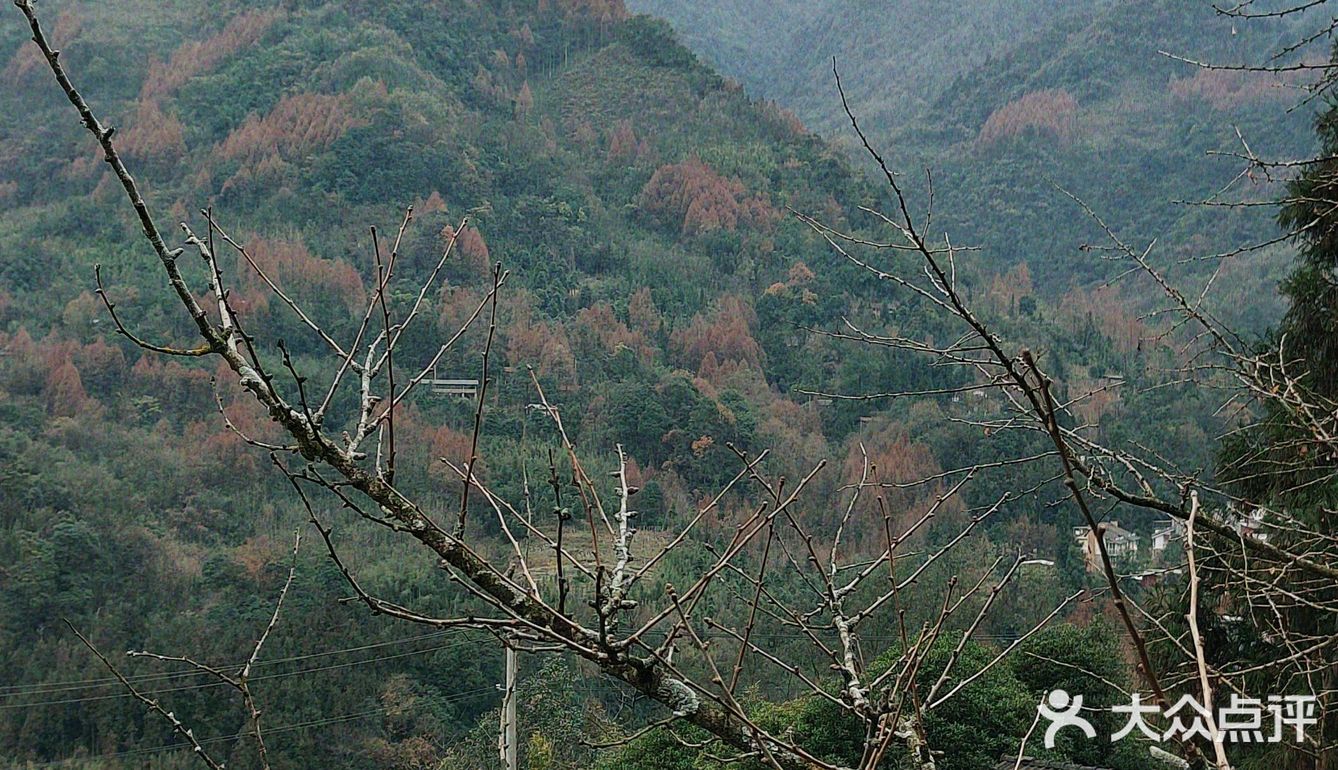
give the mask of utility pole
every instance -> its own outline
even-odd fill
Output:
[[[516,704],[516,686],[517,658],[516,649],[510,640],[504,640],[505,660],[505,682],[503,688],[504,697],[501,712],[498,744],[500,761],[505,770],[518,770],[518,750]]]

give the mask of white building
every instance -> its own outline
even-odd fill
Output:
[[[1112,559],[1120,559],[1136,555],[1139,551],[1141,538],[1138,534],[1121,528],[1118,521],[1100,522],[1098,527],[1105,545],[1106,551]],[[1081,547],[1089,569],[1097,570],[1102,567],[1096,534],[1087,527],[1075,527],[1073,531],[1075,540]]]
[[[1162,527],[1153,532],[1151,536],[1151,547],[1153,551],[1159,553],[1165,551],[1172,542],[1183,539],[1185,531],[1185,523],[1177,519],[1171,519]]]

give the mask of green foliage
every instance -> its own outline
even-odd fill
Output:
[[[534,660],[537,670],[522,671],[517,680],[517,711],[520,766],[532,770],[573,770],[590,767],[594,750],[585,742],[603,716],[591,701],[585,677],[580,670],[555,658]],[[497,760],[497,729],[500,713],[495,710],[483,715],[469,733],[446,753],[441,762],[442,770],[462,770],[492,766]]]
[[[909,0],[853,6],[838,1],[733,3],[729,7],[686,0],[632,0],[633,9],[669,19],[689,46],[754,92],[794,110],[805,123],[828,136],[856,146],[831,73],[835,58],[852,110],[895,169],[933,168],[936,224],[953,235],[954,244],[980,246],[994,261],[1030,263],[1044,295],[1055,295],[1074,284],[1112,277],[1119,269],[1079,247],[1107,245],[1107,237],[1055,185],[1087,201],[1129,243],[1157,239],[1156,255],[1174,277],[1203,280],[1201,265],[1177,265],[1172,257],[1204,256],[1253,241],[1267,228],[1268,211],[1179,206],[1172,201],[1203,200],[1221,188],[1238,170],[1210,156],[1239,149],[1232,125],[1287,154],[1303,156],[1309,147],[1303,111],[1286,112],[1285,84],[1265,77],[1233,79],[1234,73],[1203,72],[1161,54],[1165,51],[1211,62],[1262,61],[1285,41],[1305,34],[1285,19],[1277,24],[1234,24],[1202,4],[1157,0],[1130,8],[1094,0],[991,0],[946,6],[933,0]],[[1003,120],[1022,99],[1062,93],[1076,104],[1072,126],[1058,134],[1040,125],[1054,118],[1052,109],[1039,109],[1022,120]],[[1259,307],[1274,288],[1268,276],[1242,276],[1241,307]],[[1250,316],[1222,302],[1227,317],[1260,332],[1272,319]],[[904,184],[921,201],[926,189],[909,173]],[[1270,254],[1271,265],[1286,258]]]
[[[785,210],[812,212],[860,236],[879,237],[877,222],[856,208],[878,201],[877,191],[838,150],[720,78],[652,19],[590,19],[528,1],[286,2],[276,9],[249,2],[143,4],[112,0],[66,4],[85,23],[60,33],[72,75],[123,136],[179,122],[181,149],[133,163],[154,212],[164,224],[207,206],[271,268],[278,281],[344,343],[356,336],[366,289],[375,283],[369,227],[375,224],[383,250],[410,203],[416,205],[386,302],[401,320],[466,212],[471,226],[396,352],[397,377],[424,366],[483,300],[496,262],[510,270],[491,356],[480,474],[493,490],[551,527],[550,456],[565,479],[572,473],[551,420],[537,410],[528,368],[556,404],[588,470],[605,485],[621,442],[640,474],[639,525],[650,539],[683,524],[740,468],[735,451],[773,450],[768,463],[793,482],[823,458],[848,457],[867,422],[897,423],[913,451],[946,469],[1040,451],[1015,433],[984,438],[960,419],[968,409],[947,393],[910,400],[815,404],[800,390],[937,391],[964,383],[901,353],[857,347],[821,334],[852,317],[874,333],[957,337],[931,304],[870,279]],[[307,517],[280,477],[217,420],[211,364],[146,356],[115,334],[91,290],[95,262],[128,324],[142,337],[176,343],[191,334],[100,164],[45,71],[24,68],[17,25],[0,26],[0,50],[18,87],[0,89],[0,132],[9,139],[0,177],[0,517],[0,681],[37,684],[106,676],[59,624],[68,617],[108,650],[142,647],[229,662],[245,658],[285,572],[289,536]],[[349,604],[342,574],[309,546],[266,659],[294,658],[268,669],[266,720],[279,727],[346,715],[338,741],[296,727],[274,752],[284,766],[372,767],[490,763],[497,663],[485,641],[423,638]],[[1151,378],[1154,356],[1118,343],[1104,315],[1068,318],[1057,279],[995,309],[1007,337],[1047,339],[1056,374],[1127,375],[1147,396],[1100,429],[1125,440],[1189,443],[1214,425],[1211,415],[1180,410],[1185,394]],[[156,751],[173,741],[166,728],[101,688],[87,700],[34,690],[0,721],[0,754],[18,761],[58,761],[77,753]],[[361,581],[384,598],[445,618],[479,610],[412,544],[364,526],[346,511],[327,511]],[[594,760],[578,739],[604,718],[583,672],[553,666],[523,686],[526,761],[535,768],[582,768]],[[397,488],[452,517],[460,492],[439,458],[467,451],[475,404],[422,397],[403,407]],[[1035,682],[1000,666],[930,721],[931,742],[964,749],[947,767],[986,761],[1025,731]],[[1014,545],[1069,558],[1066,515],[1046,505],[1045,473],[1012,469],[982,477],[965,502],[988,505],[1010,489],[1034,489],[997,518],[1039,525],[1017,544],[990,522],[975,550],[934,580]],[[260,340],[284,339],[313,393],[329,385],[328,355],[315,337],[230,252],[224,262],[247,329]],[[943,183],[988,216],[1000,210],[1047,220],[1061,213],[1009,187],[1049,169],[1040,141],[1023,137],[984,172],[956,165]],[[832,758],[850,753],[850,727],[817,699],[788,700],[775,672],[754,672],[758,718],[791,729]],[[737,516],[760,502],[738,484],[655,576],[686,586],[711,562],[702,544],[728,539]],[[653,733],[597,760],[605,767],[714,768],[714,763]],[[212,739],[240,730],[235,704],[217,692],[189,688],[163,694]],[[945,86],[942,104],[972,107],[937,128],[958,142],[995,104],[994,80]],[[643,193],[659,171],[690,168],[674,220],[655,221]],[[483,377],[478,326],[439,362],[443,376]],[[473,495],[469,531],[488,555],[505,552],[492,506]],[[1072,560],[1061,573],[1027,576],[1029,596],[1067,595],[1083,575]],[[264,438],[273,424],[225,386],[218,395],[231,418]],[[168,86],[141,72],[145,59],[177,53],[196,70]],[[275,15],[252,43],[228,46],[228,23],[257,8]],[[1008,244],[1004,258],[1059,265],[1060,247],[1034,239]],[[820,474],[805,516],[829,522],[840,479]],[[349,428],[357,407],[349,387],[331,405],[329,428]],[[985,295],[993,266],[962,263],[962,280]],[[985,632],[1014,633],[1032,608],[1017,606]],[[741,607],[712,597],[700,609],[737,622]],[[345,649],[317,675],[301,672],[303,658]],[[206,285],[199,260],[182,260],[191,288]],[[982,664],[987,651],[970,645],[963,671]],[[791,600],[803,586],[782,578],[775,591]],[[927,546],[952,529],[947,521],[926,529]],[[279,372],[277,351],[264,347],[256,355]],[[924,686],[947,659],[936,649]],[[797,656],[811,654],[805,642],[783,642]],[[1016,53],[1007,72],[1035,64]]]
[[[1279,222],[1299,246],[1301,260],[1281,286],[1291,305],[1275,335],[1285,341],[1284,353],[1289,360],[1305,360],[1303,384],[1320,396],[1331,399],[1338,397],[1338,350],[1336,316],[1332,310],[1338,297],[1338,285],[1333,278],[1338,272],[1338,243],[1334,234],[1334,214],[1319,202],[1333,198],[1335,191],[1333,154],[1338,148],[1338,104],[1330,98],[1329,104],[1315,119],[1315,132],[1319,141],[1318,157],[1325,160],[1309,166],[1288,185],[1288,202],[1279,211]]]
[[[18,538],[18,560],[10,565],[5,583],[3,615],[10,626],[31,625],[39,628],[53,626],[64,618],[77,617],[92,609],[99,584],[114,577],[108,573],[109,554],[97,531],[85,523],[64,515],[54,522],[47,533],[21,532]]]
[[[1117,702],[1121,692],[1114,687],[1126,678],[1116,639],[1107,627],[1099,623],[1083,628],[1065,626],[1045,633],[1026,644],[1022,654],[991,667],[997,651],[970,641],[957,656],[954,643],[942,639],[932,647],[916,677],[916,688],[922,695],[932,688],[951,659],[954,673],[945,680],[938,694],[945,695],[969,677],[973,680],[924,719],[929,746],[944,748],[939,765],[947,770],[976,770],[994,765],[1002,755],[1014,753],[1034,718],[1036,705],[1047,691],[1061,687],[1087,696],[1085,702],[1099,709]],[[751,715],[764,729],[786,735],[822,760],[850,766],[858,762],[865,735],[861,725],[827,699],[810,694],[781,704],[756,703]],[[662,729],[656,729],[620,748],[604,752],[597,767],[636,770],[715,770],[710,757],[726,755],[727,749],[711,747],[694,753]],[[1052,752],[1029,744],[1028,754],[1127,770],[1137,769],[1137,751],[1103,742],[1074,741],[1065,739]],[[900,648],[889,649],[868,667],[873,677],[898,660]],[[915,766],[894,745],[882,766],[892,769]],[[691,728],[674,728],[683,740],[702,740]],[[1106,714],[1100,728],[1105,729],[1113,715]],[[761,763],[743,763],[750,770]]]
[[[716,770],[720,765],[702,757],[699,753],[684,746],[684,741],[700,741],[711,737],[702,731],[691,728],[674,731],[678,738],[663,729],[655,729],[615,749],[601,752],[592,770]]]
[[[1038,703],[1051,690],[1062,689],[1072,695],[1083,695],[1085,712],[1100,738],[1112,736],[1124,726],[1124,718],[1110,712],[1110,706],[1128,703],[1129,675],[1124,659],[1118,630],[1099,620],[1086,626],[1058,625],[1046,630],[1024,643],[1011,663],[1012,670]],[[1143,766],[1146,752],[1134,736],[1116,744],[1106,740],[1087,740],[1072,731],[1061,731],[1056,737],[1055,755],[1080,764],[1124,770],[1137,770]],[[1039,751],[1039,747],[1031,747],[1028,752]]]

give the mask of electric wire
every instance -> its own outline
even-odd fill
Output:
[[[365,651],[400,644],[437,638],[459,632],[452,630],[443,630],[424,634],[345,648],[272,659],[264,659],[256,663],[257,667],[293,662],[348,653]],[[0,699],[22,694],[46,693],[82,689],[106,685],[119,685],[119,680],[113,676],[93,679],[35,683],[15,685],[0,685]],[[193,670],[164,672],[126,677],[134,683],[193,676],[201,673]],[[238,669],[244,664],[238,663],[230,666],[215,666],[220,670]]]
[[[447,651],[469,646],[477,647],[484,642],[472,640],[462,640],[453,643],[377,657],[263,675],[253,676],[249,679],[251,683],[353,667],[437,652]],[[128,691],[109,694],[41,701],[0,704],[0,711],[48,706],[69,705],[133,697]],[[151,696],[226,686],[225,682],[216,679],[206,682],[144,691],[144,695]],[[208,675],[203,672],[191,670],[192,675]]]
[[[149,755],[190,748],[189,744],[182,743],[164,746],[141,748],[103,754],[11,766],[16,769],[33,770],[40,768],[57,767],[77,762],[101,761]],[[372,710],[294,723],[263,729],[262,734],[266,736],[348,721],[386,713],[385,707]],[[496,687],[486,687],[453,694],[440,699],[438,703],[455,703],[477,698],[484,694],[496,693]],[[250,731],[243,731],[236,734],[198,740],[201,745],[206,746],[237,740],[250,735]]]

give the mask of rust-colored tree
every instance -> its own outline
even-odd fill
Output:
[[[988,118],[978,133],[979,144],[987,145],[1009,138],[1032,133],[1039,133],[1063,141],[1071,139],[1075,129],[1079,105],[1072,95],[1062,89],[1047,89],[1029,93],[995,110]]]
[[[649,337],[658,335],[663,325],[663,320],[655,304],[648,287],[642,287],[633,293],[629,298],[628,309],[629,325]]]
[[[732,231],[741,226],[760,228],[768,227],[775,219],[775,212],[763,194],[750,195],[741,181],[723,176],[693,155],[681,163],[662,166],[656,170],[641,192],[638,202],[642,209],[665,224],[677,228],[684,236],[695,236],[717,230]]]
[[[676,330],[670,334],[670,349],[683,364],[697,368],[709,353],[719,363],[730,361],[756,368],[760,367],[764,360],[764,353],[752,333],[758,320],[750,305],[737,297],[726,295],[721,298],[712,313],[695,315],[688,326]]]
[[[93,402],[84,389],[79,371],[72,361],[66,360],[51,371],[45,383],[45,393],[47,409],[51,415],[61,417],[73,417],[88,409]]]

